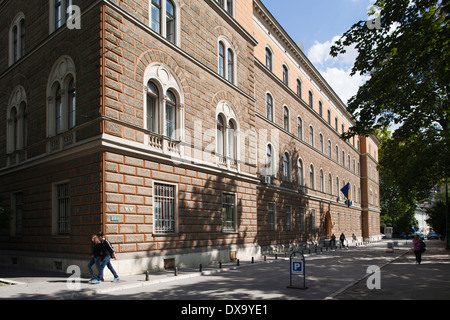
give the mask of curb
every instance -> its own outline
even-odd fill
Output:
[[[138,282],[125,284],[107,288],[91,289],[81,291],[73,294],[70,298],[73,299],[79,299],[88,298],[94,295],[100,294],[104,294],[117,291],[121,291],[154,285],[164,283],[170,282],[209,275],[236,270],[242,268],[253,266],[261,264],[272,263],[278,260],[268,260],[268,261],[257,262],[233,266],[225,267],[219,269],[207,270],[200,272],[194,272],[186,274],[180,274],[177,276],[169,276],[161,279],[145,281],[146,280],[138,280]],[[280,261],[283,259],[277,259]]]

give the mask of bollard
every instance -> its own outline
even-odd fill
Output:
[[[149,271],[146,271],[145,276],[146,274],[145,281],[149,281]]]
[[[275,254],[275,260],[277,260],[277,254]]]
[[[199,267],[199,272],[202,272],[202,264],[200,264]]]
[[[254,257],[253,258],[252,256],[251,263],[254,263]]]
[[[178,276],[178,269],[179,268],[175,267],[174,272],[174,276]]]
[[[222,269],[222,262],[219,262],[219,269]]]
[[[237,266],[240,266],[240,261],[241,260],[237,259]]]
[[[264,255],[264,261],[267,261],[266,255]]]

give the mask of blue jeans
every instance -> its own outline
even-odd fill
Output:
[[[100,261],[97,257],[93,258],[95,257],[91,258],[87,265],[89,273],[90,273],[91,279],[95,279],[94,273],[92,269],[92,267],[95,263],[98,273],[100,269]]]
[[[103,274],[105,266],[109,267],[108,268],[112,273],[114,277],[114,278],[118,278],[118,276],[111,264],[110,261],[111,257],[109,256],[105,257],[101,261],[101,257],[97,257],[96,260],[96,262],[98,262],[100,266],[99,270],[99,274],[97,278],[97,279],[101,281],[103,278]]]

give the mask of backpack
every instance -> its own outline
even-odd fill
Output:
[[[424,252],[426,251],[426,245],[424,241],[422,240],[420,241],[421,251]]]

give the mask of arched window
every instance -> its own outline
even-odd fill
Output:
[[[283,82],[285,85],[289,85],[289,74],[287,66],[283,64],[282,68],[282,72],[283,78],[282,77]]]
[[[150,0],[150,8],[149,12],[150,16],[150,26],[152,30],[153,30],[165,38],[171,43],[176,44],[179,42],[177,32],[179,28],[179,23],[177,17],[178,13],[178,8],[175,1],[170,0]]]
[[[234,14],[234,0],[216,0],[216,1],[229,15],[233,16]]]
[[[298,138],[301,140],[303,140],[303,123],[301,118],[299,117],[298,116],[297,126],[297,130]]]
[[[165,110],[166,114],[165,119],[165,135],[170,138],[175,139],[174,132],[175,131],[177,127],[176,122],[176,113],[177,103],[175,95],[170,91],[167,91],[166,96],[167,96]]]
[[[297,94],[301,99],[302,97],[302,84],[300,80],[301,79],[297,79]]]
[[[229,43],[224,37],[220,37],[218,45],[218,74],[232,83],[235,83],[236,63],[235,55],[234,50]]]
[[[313,95],[312,91],[309,91],[309,105],[312,109],[313,107]]]
[[[161,31],[161,0],[151,0],[151,7],[150,11],[151,17],[151,27],[155,32],[160,33]]]
[[[15,151],[19,149],[19,135],[18,116],[17,108],[13,107],[10,112],[12,121],[13,143],[13,151]]]
[[[267,68],[271,71],[272,71],[272,53],[270,49],[266,47],[265,52],[265,64]]]
[[[56,112],[55,116],[56,116],[55,120],[56,126],[56,134],[63,132],[63,114],[62,116],[63,110],[61,88],[59,84],[56,86],[55,93],[55,97],[54,95],[55,101],[55,106]]]
[[[323,136],[320,132],[319,136],[320,142],[320,152],[324,153],[322,152],[324,152],[324,145]]]
[[[27,99],[25,91],[22,86],[17,86],[13,91],[8,104],[7,115],[7,131],[6,129],[7,137],[7,153],[12,153],[18,150],[21,150],[27,146],[27,136],[28,132],[27,121]]]
[[[323,117],[323,106],[321,101],[319,101],[319,113],[320,117]]]
[[[311,189],[315,189],[315,178],[314,167],[311,163],[310,168],[310,187]]]
[[[300,186],[303,186],[305,182],[304,181],[303,163],[301,159],[300,158],[298,161],[298,182]]]
[[[271,95],[267,93],[266,96],[267,112],[267,116],[268,120],[273,121],[273,99]]]
[[[333,193],[332,178],[332,174],[330,173],[329,173],[328,182],[329,188],[329,192],[328,192],[331,196]]]
[[[337,176],[336,179],[336,188],[338,197],[340,198],[340,188],[341,190],[340,185],[339,179]]]
[[[232,50],[230,49],[228,49],[228,67],[227,78],[229,82],[234,83],[234,55]]]
[[[331,125],[331,112],[328,108],[327,112],[327,116],[328,124]]]
[[[147,111],[146,118],[147,130],[148,130],[154,133],[158,133],[159,129],[159,91],[156,85],[152,82],[148,80],[147,87]]]
[[[332,156],[332,147],[331,140],[328,140],[328,155],[330,159]]]
[[[169,0],[167,0],[166,5],[166,39],[172,43],[175,44],[175,34],[176,30],[175,25],[175,17],[176,19],[175,12],[175,8],[173,3]]]
[[[225,154],[225,128],[224,121],[222,115],[219,115],[217,121],[217,152],[220,156],[224,156]]]
[[[147,67],[144,73],[145,88],[144,93],[146,96],[144,107],[144,128],[151,132],[145,138],[148,144],[159,151],[181,153],[181,145],[173,146],[184,139],[184,132],[182,129],[184,126],[184,107],[183,109],[184,97],[182,87],[175,73],[167,66],[161,63],[157,62]]]
[[[284,106],[283,110],[284,128],[287,131],[289,131],[289,108],[288,110],[287,106]]]
[[[68,99],[67,103],[68,107],[68,119],[69,123],[68,124],[68,128],[71,129],[75,127],[76,123],[76,92],[74,79],[72,78],[69,83],[68,88],[67,99]]]
[[[235,133],[236,127],[233,120],[230,120],[229,123],[227,133],[228,131],[228,157],[231,159],[236,159],[236,138]]]
[[[224,77],[225,75],[225,47],[223,43],[224,42],[219,42],[219,68],[218,72],[220,76]]]
[[[323,192],[325,191],[324,174],[324,173],[322,169],[320,171],[320,191]]]
[[[285,152],[283,156],[283,179],[287,181],[290,181],[290,157],[288,152]]]
[[[226,101],[221,101],[216,109],[217,123],[216,153],[217,151],[216,163],[220,166],[225,167],[228,169],[239,170],[239,156],[238,152],[239,148],[239,123],[235,112],[231,105]]]
[[[314,130],[312,126],[310,126],[309,129],[309,142],[312,147],[314,147]]]
[[[12,65],[25,55],[25,17],[22,12],[17,14],[12,23],[9,30],[9,65]]]
[[[72,0],[50,0],[49,16],[50,18],[50,33],[55,31],[65,24],[68,23],[70,18],[72,17],[73,11],[69,10],[72,5]]]
[[[273,155],[272,148],[271,144],[268,144],[266,150],[266,165],[265,163],[266,171],[267,175],[273,175],[274,171]]]
[[[339,163],[339,148],[336,144],[335,151],[336,149],[336,162]]]
[[[63,56],[56,61],[50,73],[47,90],[47,132],[48,136],[53,136],[68,131],[76,126],[76,77],[75,66],[71,58],[67,56]]]

